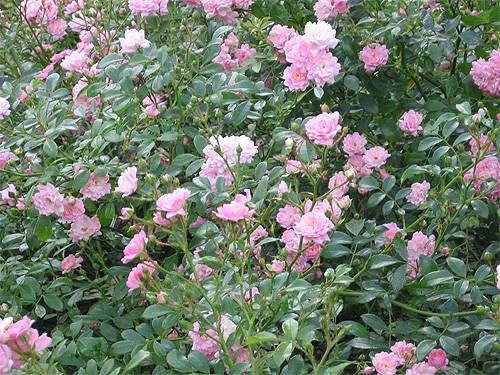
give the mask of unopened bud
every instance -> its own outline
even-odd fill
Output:
[[[322,104],[321,108],[322,112],[328,112],[329,110],[329,108],[327,104]]]
[[[296,132],[300,129],[300,125],[298,123],[294,122],[292,122],[291,125],[291,130],[295,132]]]
[[[489,261],[492,259],[492,253],[491,253],[488,251],[486,251],[483,256],[484,260]]]

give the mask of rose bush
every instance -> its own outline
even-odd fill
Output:
[[[306,0],[278,2],[271,0],[15,0],[0,3],[0,313],[0,373],[66,374],[243,374],[498,374],[500,370],[500,237],[500,111],[498,101],[500,6],[485,0],[462,1]]]

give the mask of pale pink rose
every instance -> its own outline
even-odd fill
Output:
[[[81,216],[81,217],[71,224],[69,235],[72,239],[73,242],[84,240],[88,241],[92,235],[99,235],[103,234],[100,231],[101,225],[97,216],[90,218],[86,215]]]
[[[62,274],[70,273],[69,272],[73,269],[77,269],[75,268],[81,267],[81,263],[83,263],[83,258],[81,257],[76,258],[75,255],[71,254],[69,255],[63,259],[62,264],[62,270],[63,270]]]
[[[72,222],[75,221],[85,214],[85,209],[83,201],[77,198],[72,197],[68,196],[64,198],[63,203],[64,211],[60,215],[62,219],[68,222]]]
[[[329,231],[334,228],[334,224],[328,219],[324,213],[317,211],[312,211],[314,212],[309,212],[303,215],[298,223],[293,228],[296,234],[303,236],[305,241],[313,241],[316,243],[321,243],[330,239],[328,235]]]
[[[81,51],[72,51],[72,53],[64,58],[61,63],[61,67],[71,72],[82,73],[88,66],[89,59],[85,52]]]
[[[9,151],[5,152],[0,153],[0,169],[4,169],[10,158],[14,157],[15,155],[15,154]]]
[[[166,301],[168,297],[167,293],[161,292],[157,295],[158,303],[164,303],[162,304],[166,303]],[[172,331],[176,333],[178,332],[174,331]]]
[[[129,207],[124,207],[120,209],[121,217],[119,217],[123,220],[129,220],[131,219],[133,214],[134,214],[134,209]]]
[[[145,38],[145,34],[143,29],[139,30],[133,29],[125,30],[123,38],[118,38],[121,45],[121,53],[133,53],[137,51],[140,47],[144,48],[148,48],[150,46],[150,42]]]
[[[300,221],[301,217],[300,209],[298,207],[287,205],[284,207],[279,209],[279,211],[276,217],[278,224],[284,228],[288,229],[292,228]]]
[[[123,197],[133,194],[137,190],[138,186],[137,171],[137,167],[133,166],[135,167],[130,167],[126,168],[124,172],[120,176],[118,180],[118,184],[116,188],[115,187],[115,192],[121,193]]]
[[[430,366],[434,366],[439,367],[440,371],[445,371],[449,362],[446,352],[442,349],[433,349],[429,354],[427,358],[428,359],[428,363]]]
[[[374,71],[378,66],[386,64],[388,60],[389,55],[389,51],[385,45],[381,45],[377,43],[371,43],[363,48],[361,52],[359,57],[361,61],[365,63],[364,68],[369,71]]]
[[[331,177],[329,181],[328,188],[332,190],[330,194],[333,198],[338,199],[342,198],[348,191],[349,190],[348,179],[343,172],[337,172]]]
[[[350,6],[349,5],[347,2],[347,0],[334,0],[334,2],[335,10],[336,10],[340,13],[345,15],[349,9]]]
[[[124,256],[121,260],[124,264],[128,263],[137,257],[141,253],[144,251],[145,247],[149,240],[145,232],[142,229],[139,233],[135,234],[125,248],[123,252]]]
[[[318,0],[315,4],[313,8],[315,10],[315,14],[319,21],[328,21],[337,16],[339,14],[338,13],[335,9],[335,8],[334,4],[332,0]]]
[[[432,366],[431,366],[426,362],[422,362],[414,365],[409,369],[407,369],[406,374],[407,375],[432,375],[436,374],[436,368]]]
[[[364,372],[365,375],[367,375],[373,372],[373,367],[369,366],[368,366],[366,367],[365,367],[363,372]]]
[[[277,273],[281,273],[284,269],[284,266],[282,261],[278,260],[274,260],[270,263],[272,263],[272,267],[273,271]]]
[[[37,188],[39,192],[34,195],[32,199],[35,207],[39,212],[40,214],[48,216],[54,213],[60,215],[64,211],[64,207],[63,202],[64,198],[62,194],[60,194],[58,189],[53,186],[53,185],[49,183],[46,185],[38,185]]]
[[[411,134],[411,135],[416,137],[418,135],[418,131],[424,129],[420,125],[423,120],[423,115],[414,111],[415,110],[411,110],[404,113],[402,118],[399,121],[399,126],[401,130],[407,134]]]
[[[309,45],[311,50],[311,54],[315,56],[321,51],[335,48],[339,41],[339,40],[335,38],[336,32],[329,23],[322,21],[316,22],[318,23],[307,22],[304,29],[304,39]]]
[[[240,48],[235,50],[234,54],[240,66],[243,66],[245,61],[251,59],[252,59],[252,55],[256,52],[256,48],[252,48],[247,44],[242,44]]]
[[[254,211],[249,209],[248,207],[240,203],[234,201],[223,205],[217,208],[215,215],[220,219],[226,221],[231,221],[235,222],[243,219],[254,213]]]
[[[382,352],[376,354],[373,359],[372,362],[377,372],[377,375],[395,375],[399,364],[397,356],[393,353]]]
[[[9,347],[9,346],[3,344],[1,345],[0,346],[0,374],[7,374],[12,367],[14,363],[12,359],[12,351]]]
[[[339,74],[342,66],[338,63],[338,59],[332,53],[324,51],[320,51],[317,55],[312,58],[307,62],[306,67],[308,75],[308,79],[315,80],[317,87],[323,87],[326,82],[331,84],[335,83],[335,77]]]
[[[499,159],[495,156],[490,156],[480,161],[475,168],[469,169],[464,175],[464,179],[467,183],[473,179],[474,186],[477,193],[481,195],[481,192],[486,190],[485,185],[491,184],[500,180],[500,164]],[[497,200],[500,196],[500,184],[497,184],[490,187],[487,196],[490,200]],[[493,181],[488,183],[488,180]]]
[[[304,36],[296,35],[286,42],[284,48],[286,59],[286,61],[294,65],[298,68],[304,70],[312,57],[311,50],[309,43],[305,41]]]
[[[177,215],[181,215],[183,216],[187,215],[184,206],[186,202],[190,195],[190,190],[183,188],[179,188],[170,193],[164,194],[158,199],[156,203],[158,210],[166,212],[166,218],[168,219]]]
[[[8,338],[9,342],[13,341],[18,339],[29,332],[31,326],[35,321],[28,318],[30,317],[26,316],[25,315],[22,319],[10,325],[7,329]]]
[[[337,112],[331,113],[323,113],[314,117],[306,123],[305,127],[307,136],[316,144],[321,145],[332,146],[334,142],[335,136],[343,129],[339,123],[340,119],[340,113],[336,111]]]
[[[212,268],[201,262],[197,262],[195,266],[195,271],[197,276],[200,283],[204,281],[207,277],[211,275],[214,271]],[[196,283],[196,278],[194,274],[191,275],[191,280]]]
[[[496,149],[493,143],[486,135],[482,134],[481,135],[479,140],[479,144],[478,145],[478,141],[474,138],[471,139],[469,143],[471,147],[471,151],[474,156],[478,156],[481,154],[491,153],[497,150]]]
[[[111,185],[109,182],[109,177],[107,173],[105,177],[99,177],[92,172],[87,183],[80,189],[80,192],[83,196],[83,198],[88,198],[92,200],[92,201],[96,201],[100,198],[110,193],[111,191]]]
[[[219,350],[219,344],[207,335],[209,335],[216,339],[220,339],[216,331],[212,329],[207,329],[205,334],[199,334],[200,324],[196,321],[193,325],[193,330],[189,331],[188,335],[193,341],[192,350],[196,350],[201,352],[209,359],[214,358]]]
[[[376,146],[366,151],[363,156],[363,160],[367,168],[380,168],[385,164],[387,159],[391,156],[384,148],[380,146]]]
[[[268,39],[273,45],[276,48],[282,51],[284,47],[286,42],[291,39],[295,35],[296,35],[295,31],[287,26],[279,25],[275,25],[270,31]]]
[[[309,84],[309,80],[307,72],[300,69],[297,64],[293,64],[286,68],[283,73],[284,83],[290,90],[296,90],[305,91]]]
[[[150,261],[148,261],[139,264],[132,269],[128,276],[126,284],[129,288],[129,295],[136,289],[140,288],[143,289],[149,284],[153,281],[153,276],[157,276],[158,272],[154,263]]]
[[[133,15],[141,15],[142,17],[146,17],[149,15],[156,15],[160,8],[159,0],[127,0],[130,10]]]
[[[409,240],[407,245],[408,259],[411,260],[418,260],[420,255],[424,255],[430,257],[434,253],[435,247],[435,237],[436,236],[432,235],[428,237],[419,231],[414,233],[411,240]]]
[[[54,40],[56,40],[60,39],[66,35],[66,30],[68,26],[67,22],[63,19],[59,18],[50,22],[48,26],[47,31],[53,36]]]
[[[396,223],[390,222],[392,223],[387,223],[382,225],[388,229],[388,230],[385,234],[385,238],[386,236],[389,240],[393,240],[396,234],[396,233],[404,231],[402,229],[398,227]],[[389,243],[390,245],[390,242],[386,242],[386,247]],[[404,239],[404,235],[402,238]]]
[[[398,359],[399,365],[403,365],[408,364],[411,360],[416,361],[416,347],[411,343],[406,344],[406,341],[398,341],[391,347],[391,351],[396,355]]]
[[[288,184],[284,181],[280,181],[280,182],[278,186],[278,196],[282,196],[284,193],[288,193],[289,191],[289,189]]]
[[[346,135],[343,141],[343,151],[351,156],[358,154],[360,155],[365,153],[366,149],[365,147],[367,143],[367,141],[365,137],[357,132]]]
[[[0,205],[5,204],[9,204],[7,205],[14,206],[15,204],[14,199],[13,197],[17,196],[19,193],[16,188],[14,184],[8,184],[8,187],[2,190],[0,190],[0,195],[1,199],[0,201]]]
[[[5,98],[1,97],[0,98],[0,119],[2,119],[5,117],[3,116],[7,116],[11,113],[10,109],[10,105],[8,101]]]
[[[430,187],[431,187],[429,182],[425,181],[421,183],[414,183],[411,185],[411,189],[412,189],[411,193],[406,197],[409,202],[417,206],[424,204],[427,200],[428,195]]]

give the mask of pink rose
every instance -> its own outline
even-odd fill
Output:
[[[118,180],[118,185],[115,189],[115,192],[121,193],[124,196],[128,196],[134,193],[138,189],[137,168],[135,167],[128,167],[120,176]]]
[[[431,366],[426,362],[422,362],[414,365],[409,369],[406,371],[406,375],[434,375],[436,372],[436,368]]]
[[[281,273],[284,269],[284,266],[282,261],[278,260],[273,260],[272,263],[272,267],[273,271],[277,273]]]
[[[125,256],[121,259],[122,263],[126,264],[134,259],[144,250],[145,246],[149,241],[145,232],[142,229],[139,233],[135,234],[129,243],[125,248],[123,252]]]
[[[9,336],[9,341],[13,341],[18,339],[25,334],[29,332],[31,326],[35,321],[28,318],[30,317],[26,316],[25,315],[22,319],[14,323],[7,328],[7,332]]]
[[[446,352],[442,349],[435,349],[430,352],[427,358],[428,359],[428,363],[430,366],[434,366],[439,367],[441,371],[445,371],[449,362]]]
[[[327,233],[334,228],[334,224],[331,220],[327,218],[325,214],[319,211],[312,211],[314,212],[309,212],[303,215],[298,223],[293,228],[296,234],[303,236],[305,241],[313,241],[316,243],[321,243],[330,239]]]
[[[77,220],[84,215],[85,209],[83,201],[77,198],[72,197],[67,195],[63,201],[64,211],[60,214],[61,218],[68,222],[72,222]]]
[[[1,97],[0,98],[0,119],[2,119],[5,117],[3,116],[7,116],[11,113],[10,109],[10,105],[8,101],[5,98]]]
[[[60,194],[58,189],[53,186],[53,185],[49,183],[46,185],[38,185],[37,188],[39,192],[34,195],[32,199],[35,207],[39,212],[40,214],[48,216],[54,213],[60,215],[64,211],[64,207],[63,202],[64,198],[62,194]]]
[[[88,181],[79,191],[83,194],[83,198],[88,198],[95,201],[111,192],[111,186],[109,182],[109,177],[107,173],[105,177],[99,177],[93,172],[92,172]]]
[[[401,130],[407,134],[411,134],[413,136],[417,136],[418,131],[424,129],[420,125],[423,120],[423,115],[414,111],[415,110],[411,110],[404,113],[402,119],[399,120],[399,126]]]
[[[72,239],[73,242],[77,242],[81,240],[89,240],[91,236],[95,235],[99,235],[103,234],[100,231],[101,225],[98,217],[96,216],[91,218],[86,215],[83,215],[78,219],[74,222],[73,222],[69,231],[69,235]]]
[[[371,168],[380,168],[385,164],[387,159],[391,156],[384,148],[380,146],[376,146],[366,151],[363,156],[363,160],[365,163],[366,167]]]
[[[5,166],[9,160],[11,158],[16,155],[14,153],[7,151],[8,152],[4,152],[0,153],[0,169],[4,169]]]
[[[76,258],[75,255],[71,254],[62,260],[62,270],[63,270],[62,274],[70,273],[69,272],[73,269],[77,269],[75,268],[81,267],[81,263],[83,262],[83,258],[81,257]]]
[[[427,201],[428,193],[431,186],[429,185],[431,184],[426,181],[425,181],[421,183],[415,183],[411,185],[411,189],[412,189],[411,193],[406,197],[409,202],[415,204],[413,205],[419,206],[423,204]]]
[[[145,39],[145,34],[143,29],[139,30],[133,29],[125,30],[123,38],[118,38],[122,48],[120,52],[123,53],[133,53],[137,51],[140,47],[145,48],[149,48],[150,42]]]
[[[0,345],[0,374],[7,374],[12,367],[13,365],[12,354],[13,354],[11,349],[6,345]]]
[[[409,241],[407,245],[408,259],[411,260],[415,260],[415,261],[419,259],[420,255],[424,255],[430,257],[434,253],[435,247],[435,236],[431,235],[429,238],[420,231],[414,233],[411,240]]]
[[[385,45],[381,45],[377,43],[372,43],[367,46],[365,46],[361,52],[359,57],[361,61],[365,64],[364,66],[367,71],[374,71],[379,65],[383,65],[387,63],[389,55],[389,51]]]
[[[391,347],[391,351],[398,357],[399,365],[404,365],[408,363],[412,360],[416,360],[416,355],[415,357],[416,350],[415,346],[411,343],[406,344],[406,341],[398,341]]]
[[[332,146],[334,142],[335,137],[342,129],[339,123],[340,119],[340,113],[336,111],[337,112],[331,113],[323,113],[314,117],[306,123],[305,127],[307,136],[312,140],[315,144],[322,145]]]
[[[170,193],[164,194],[156,202],[158,210],[166,212],[166,218],[168,219],[177,215],[181,215],[183,216],[187,215],[186,211],[184,210],[184,206],[186,202],[190,195],[190,190],[183,188],[179,188]]]
[[[373,359],[372,362],[377,372],[377,375],[395,375],[399,364],[397,356],[393,353],[382,352],[376,354]]]
[[[241,220],[254,213],[254,211],[249,209],[248,207],[238,202],[234,201],[223,205],[217,208],[215,215],[220,219],[226,221],[231,221],[235,222]]]

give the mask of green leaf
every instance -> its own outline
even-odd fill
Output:
[[[274,360],[278,366],[282,366],[281,365],[284,361],[285,360],[289,358],[293,351],[294,347],[293,343],[289,342],[282,342],[274,352],[273,355]]]
[[[445,352],[450,354],[454,356],[459,356],[460,354],[460,349],[459,345],[457,341],[451,337],[447,336],[442,336],[439,341],[441,346]]]
[[[73,183],[73,188],[76,190],[80,190],[88,181],[90,177],[91,173],[89,170],[85,170],[85,171],[78,173],[75,177]]]
[[[367,204],[367,208],[371,208],[377,206],[385,197],[386,196],[385,193],[383,193],[379,192],[374,194],[368,199]]]
[[[346,75],[344,79],[344,85],[348,88],[352,90],[357,92],[359,89],[359,80],[356,76],[352,75]]]
[[[247,341],[246,346],[266,341],[273,341],[277,340],[277,337],[273,334],[269,332],[260,332],[254,336],[250,337]]]
[[[381,318],[373,314],[362,314],[361,317],[364,323],[373,329],[379,334],[380,334],[388,329],[387,325],[384,322]]]
[[[407,266],[405,265],[401,265],[394,273],[391,282],[394,292],[399,292],[404,286],[406,282],[406,276]]]
[[[294,340],[297,334],[298,330],[298,322],[291,318],[282,323],[282,327],[284,332],[290,339]]]
[[[63,308],[63,304],[61,300],[56,295],[52,294],[46,294],[42,296],[46,304],[51,308],[56,311],[61,311]]]
[[[460,259],[452,257],[448,257],[450,258],[447,258],[447,263],[450,268],[453,272],[454,273],[459,276],[465,278],[467,273],[467,269],[465,263]]]
[[[254,196],[254,201],[259,201],[263,199],[267,196],[268,190],[268,177],[264,176],[260,181],[257,188],[255,189]]]
[[[346,222],[346,226],[347,230],[355,236],[356,236],[360,233],[364,226],[365,221],[363,220],[352,219],[352,220],[347,223]]]
[[[380,185],[378,180],[371,176],[367,176],[365,177],[359,181],[358,186],[362,188],[373,190],[378,188]]]
[[[443,270],[438,270],[440,271],[435,271],[428,273],[425,277],[423,281],[425,281],[425,285],[429,286],[433,286],[442,284],[453,280],[453,276],[449,271]]]
[[[239,104],[235,109],[232,115],[232,124],[236,126],[242,123],[247,117],[250,111],[251,107],[251,103],[250,101],[246,101],[244,102]]]
[[[314,95],[319,99],[321,99],[322,98],[324,94],[324,90],[320,87],[315,87],[313,91],[314,91]]]
[[[233,364],[230,369],[228,375],[240,375],[247,371],[250,367],[250,363],[246,362],[241,362],[239,363]]]
[[[175,349],[174,349],[167,354],[167,363],[176,370],[184,373],[191,372],[195,371],[195,369],[188,360],[179,350]]]
[[[349,363],[344,363],[331,367],[330,367],[326,370],[325,375],[337,375],[341,374],[346,367],[353,364],[348,362]]]
[[[395,121],[385,118],[381,118],[383,119],[379,119],[378,123],[383,136],[390,142],[397,142],[401,140],[402,138],[402,133]]]
[[[358,98],[361,106],[364,110],[372,114],[377,114],[379,111],[378,105],[376,99],[372,96],[364,93],[360,93]]]
[[[463,102],[456,105],[457,110],[461,113],[465,115],[471,115],[471,108],[470,103],[466,101],[467,102]]]
[[[206,374],[210,374],[210,369],[208,361],[205,355],[201,352],[196,350],[192,350],[188,355],[188,359],[192,366],[202,373]]]
[[[480,35],[473,31],[469,30],[462,32],[459,36],[462,41],[467,44],[475,45],[480,43],[482,40],[480,36]]]
[[[52,73],[47,77],[46,82],[46,87],[48,92],[51,93],[54,91],[57,86],[58,81],[60,77],[61,76],[57,73]]]
[[[52,228],[52,222],[50,218],[50,217],[44,215],[40,215],[36,222],[35,231],[36,236],[42,241],[46,241],[46,240],[50,239],[53,233]]]
[[[317,155],[316,151],[314,147],[311,143],[307,142],[303,142],[303,143],[299,150],[299,156],[301,160],[305,163],[310,163],[314,161]]]
[[[469,26],[478,26],[483,24],[488,23],[488,20],[483,18],[482,16],[463,15],[461,18],[461,19],[464,23],[465,24]]]
[[[488,218],[489,214],[488,207],[483,201],[479,200],[472,200],[471,203],[472,206],[475,211],[482,217],[486,219]]]
[[[424,151],[441,142],[443,141],[440,138],[436,137],[428,137],[426,138],[420,142],[418,149],[418,151]]]
[[[95,97],[100,94],[103,90],[108,84],[105,82],[98,82],[90,85],[87,89],[86,93],[88,97]]]
[[[129,353],[138,345],[134,342],[130,342],[132,341],[124,340],[126,341],[121,341],[114,343],[111,347],[110,353],[116,355],[121,355]]]
[[[48,155],[52,157],[56,157],[58,153],[58,148],[57,144],[52,140],[53,139],[47,138],[44,143],[43,147],[43,151]]]
[[[267,168],[267,162],[263,161],[265,162],[260,162],[256,167],[254,176],[256,181],[258,181],[263,177],[266,172]]]
[[[480,359],[483,354],[486,350],[488,353],[491,349],[491,345],[496,341],[496,336],[492,335],[486,335],[482,337],[475,343],[474,348],[474,355],[476,359]]]
[[[161,305],[151,305],[153,306],[148,306],[142,315],[142,318],[150,320],[167,314],[171,313],[172,311],[169,307]]]
[[[424,340],[418,344],[417,349],[417,360],[420,361],[426,356],[429,354],[431,350],[435,347],[436,343],[435,341],[431,340]]]
[[[394,176],[390,175],[385,178],[384,179],[382,182],[382,189],[387,193],[390,191],[395,184],[396,183],[396,179]]]
[[[370,267],[368,268],[373,269],[377,269],[381,268],[386,267],[393,264],[398,263],[397,259],[394,258],[388,255],[382,254],[373,255],[369,262]]]
[[[140,365],[143,361],[151,355],[152,354],[147,351],[143,350],[139,350],[131,359],[129,363],[127,365],[124,370],[125,373],[135,368]]]
[[[179,155],[173,160],[172,165],[183,166],[199,158],[194,155],[185,153]]]
[[[99,68],[104,68],[114,63],[121,61],[123,61],[123,56],[118,54],[110,54],[106,56],[99,62],[98,67]]]
[[[194,143],[197,150],[200,155],[205,156],[203,152],[203,149],[208,145],[208,141],[202,136],[200,135],[196,135],[194,139]]]

